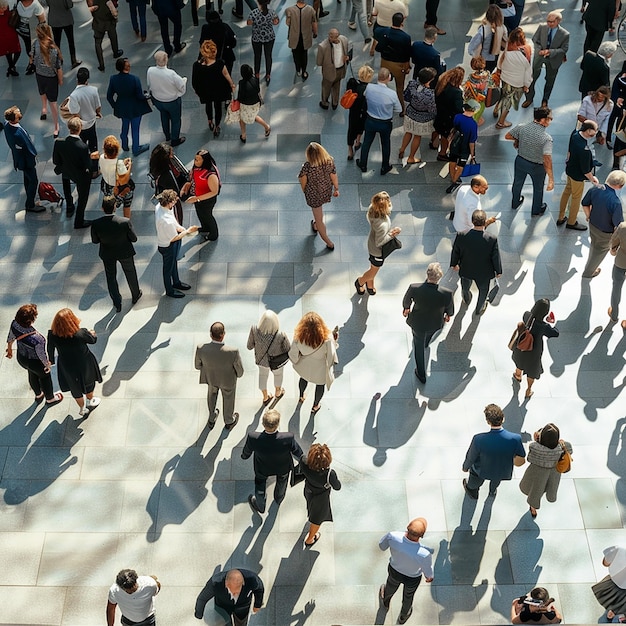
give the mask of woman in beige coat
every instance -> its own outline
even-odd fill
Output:
[[[298,0],[295,5],[288,7],[285,11],[285,20],[288,27],[288,44],[292,52],[297,75],[306,80],[309,76],[307,72],[308,51],[312,46],[314,37],[317,37],[318,29],[317,19],[315,10],[303,0]]]
[[[310,381],[316,385],[312,414],[317,413],[321,407],[320,402],[325,390],[324,385],[329,389],[334,380],[333,365],[338,362],[336,350],[337,346],[338,331],[337,327],[331,332],[320,315],[314,312],[308,312],[301,318],[294,331],[294,338],[289,351],[289,357],[293,364],[294,370],[300,375],[299,386],[299,403],[305,402],[305,391]]]

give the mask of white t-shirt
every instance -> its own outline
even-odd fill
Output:
[[[604,550],[603,554],[606,562],[609,563],[609,573],[613,582],[622,589],[626,589],[626,549],[618,546],[612,546]]]
[[[109,591],[109,602],[118,605],[123,616],[129,620],[135,622],[141,622],[154,613],[154,606],[153,597],[158,593],[159,589],[156,581],[151,576],[138,576],[137,581],[138,589],[133,593],[129,594],[116,584],[112,585]]]
[[[29,20],[33,16],[40,16],[45,12],[43,7],[38,0],[33,0],[32,4],[26,7],[21,3],[23,2],[18,2],[16,7],[19,16],[24,20]]]
[[[177,228],[179,225],[172,210],[163,208],[160,204],[157,204],[155,211],[155,219],[157,234],[157,243],[159,247],[167,247],[170,245],[171,241],[178,233]]]
[[[127,173],[127,168],[125,165],[123,160],[119,159],[107,159],[104,155],[100,155],[99,162],[100,170],[103,178],[106,183],[114,187],[116,183],[116,169],[118,174],[121,176]]]
[[[462,185],[458,190],[455,202],[455,215],[453,219],[453,226],[457,233],[466,233],[473,228],[471,217],[474,211],[481,209],[481,205],[480,196],[473,191],[470,185]]]

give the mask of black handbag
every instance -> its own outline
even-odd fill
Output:
[[[393,252],[398,249],[402,248],[402,243],[397,237],[393,237],[381,247],[381,255],[384,260]]]
[[[290,479],[290,486],[292,487],[296,485],[305,480],[305,476],[302,471],[301,464],[299,463],[293,467],[292,467]]]
[[[277,333],[275,333],[266,351],[266,352],[260,360],[267,355],[268,359],[268,363],[271,370],[275,370],[279,369],[285,365],[289,359],[288,352],[284,352],[277,355],[269,355],[268,352],[272,345]]]

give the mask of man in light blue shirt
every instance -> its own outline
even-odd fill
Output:
[[[362,172],[366,172],[369,152],[376,133],[380,134],[382,157],[381,175],[388,173],[392,168],[390,164],[390,138],[392,130],[392,120],[394,112],[401,113],[402,107],[396,93],[387,87],[391,79],[391,72],[386,68],[381,68],[378,73],[378,83],[366,85],[365,98],[367,102],[367,117],[365,123],[365,132],[361,152],[361,158],[356,160],[356,164]]]
[[[382,551],[389,549],[391,554],[388,569],[388,577],[386,583],[380,587],[379,595],[380,605],[388,611],[391,599],[397,590],[400,584],[404,585],[401,611],[398,620],[398,624],[404,624],[412,613],[413,597],[420,583],[423,573],[427,582],[432,582],[434,578],[432,563],[432,554],[431,550],[421,545],[420,540],[426,532],[427,520],[421,517],[413,520],[408,524],[406,532],[394,531],[388,533],[379,540],[379,547]]]

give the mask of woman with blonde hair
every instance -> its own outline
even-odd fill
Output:
[[[464,80],[465,71],[460,65],[441,74],[436,84],[435,93],[436,114],[434,120],[434,130],[429,147],[436,150],[439,145],[439,151],[437,157],[438,161],[448,161],[447,153],[449,142],[448,138],[453,128],[453,121],[456,114],[463,112],[463,93],[461,86]]]
[[[130,157],[123,159],[117,158],[121,150],[121,145],[119,141],[115,136],[110,135],[104,138],[103,147],[103,153],[99,158],[99,165],[102,176],[101,183],[101,190],[104,196],[109,196],[113,195],[117,201],[117,206],[123,203],[123,215],[127,218],[131,218],[131,206],[134,194],[135,183],[130,176],[132,165]]]
[[[50,364],[55,365],[55,350],[58,354],[58,363],[57,372],[60,387],[62,391],[69,391],[80,408],[79,414],[85,417],[100,404],[101,399],[94,396],[95,382],[102,382],[102,376],[96,358],[88,348],[88,344],[95,344],[97,340],[95,331],[80,327],[80,321],[70,308],[63,308],[57,312],[52,322],[48,337],[47,351]]]
[[[518,27],[510,33],[506,49],[500,56],[497,64],[502,83],[502,94],[501,98],[494,108],[493,115],[497,117],[499,111],[500,115],[496,125],[497,130],[513,126],[510,122],[506,122],[506,118],[511,108],[517,111],[519,107],[519,103],[523,94],[527,93],[532,82],[532,46],[527,43],[523,29]]]
[[[347,133],[348,155],[348,160],[353,160],[355,151],[361,147],[361,137],[364,131],[367,114],[367,105],[364,93],[367,86],[371,81],[374,75],[374,70],[368,65],[364,65],[358,71],[358,80],[353,75],[347,82],[346,88],[358,95],[348,112],[348,128]]]
[[[369,254],[370,268],[361,276],[356,279],[354,284],[358,295],[364,295],[365,291],[370,295],[376,295],[376,290],[374,286],[374,280],[380,268],[384,262],[382,255],[382,246],[402,231],[400,227],[391,228],[390,214],[392,210],[392,203],[389,195],[385,190],[373,195],[367,214],[367,218],[370,228],[367,244]]]
[[[506,45],[507,37],[507,30],[504,24],[504,17],[502,12],[498,5],[494,3],[489,5],[481,24],[476,33],[472,38],[468,46],[468,52],[471,57],[484,57],[486,69],[491,73],[496,67],[499,55]],[[515,11],[513,8],[513,15]]]
[[[338,362],[336,350],[337,345],[338,331],[337,327],[331,332],[320,315],[314,312],[308,312],[299,321],[294,331],[294,337],[289,352],[289,358],[293,364],[294,369],[299,375],[299,402],[303,403],[305,399],[305,391],[309,382],[316,384],[314,402],[311,413],[315,414],[319,411],[321,398],[323,397],[325,384],[329,390],[334,380],[333,365]]]
[[[330,497],[331,489],[340,490],[341,484],[335,471],[331,469],[332,457],[330,450],[326,444],[315,443],[310,448],[307,455],[302,456],[300,462],[300,469],[305,479],[304,494],[307,505],[307,516],[310,524],[307,536],[304,540],[305,547],[312,547],[320,538],[321,534],[319,530],[322,523],[326,521],[332,522],[333,518]]]
[[[40,119],[44,121],[47,117],[47,107],[49,101],[54,125],[53,137],[57,138],[59,134],[59,123],[57,102],[59,86],[63,84],[63,72],[62,68],[63,60],[60,50],[54,42],[51,27],[45,23],[39,23],[36,28],[37,37],[33,44],[32,51],[30,57],[30,63],[34,65],[37,84],[42,103],[42,107]]]
[[[278,400],[283,397],[285,391],[282,387],[284,366],[288,360],[287,354],[292,346],[286,334],[280,330],[279,318],[275,312],[268,310],[263,313],[257,325],[251,326],[247,344],[248,350],[254,350],[255,362],[259,369],[259,388],[263,395],[263,404],[267,405],[274,397]],[[267,386],[270,370],[272,371],[275,389],[275,396],[270,395],[267,390]],[[272,357],[282,357],[283,362],[273,367]]]
[[[328,250],[334,250],[334,243],[328,238],[323,213],[323,204],[330,202],[332,197],[339,197],[339,184],[333,157],[318,142],[311,142],[307,147],[305,152],[306,160],[302,167],[298,176],[305,198],[307,205],[311,207],[314,218],[311,222],[311,228],[315,234],[319,233]]]
[[[222,115],[223,103],[231,98],[236,87],[223,60],[217,58],[217,47],[212,40],[206,40],[201,45],[200,50],[201,60],[194,62],[192,72],[192,86],[200,101],[205,107],[209,128],[213,133],[213,137],[218,137],[221,131],[220,126]]]

